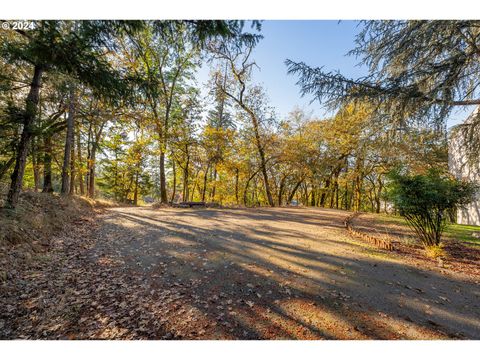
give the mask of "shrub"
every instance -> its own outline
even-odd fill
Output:
[[[449,221],[449,213],[457,208],[465,205],[472,201],[477,186],[470,182],[457,180],[448,174],[443,174],[437,170],[430,170],[425,174],[409,175],[396,171],[390,174],[391,181],[387,197],[399,212],[406,220],[408,224],[416,233],[425,247],[437,246],[440,244],[441,236]]]

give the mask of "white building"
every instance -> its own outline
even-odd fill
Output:
[[[468,160],[465,147],[462,143],[462,136],[460,132],[453,131],[450,135],[449,144],[449,168],[451,173],[458,179],[466,179],[470,181],[474,181],[480,183],[480,158],[475,164],[471,164]],[[480,194],[477,194],[476,199],[463,209],[459,209],[457,215],[457,222],[460,224],[480,226]],[[463,123],[468,123],[475,116],[480,116],[480,107],[477,107],[469,117]]]

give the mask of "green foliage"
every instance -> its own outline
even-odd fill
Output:
[[[143,130],[129,127],[127,123],[122,126],[113,127],[109,129],[109,134],[103,142],[103,150],[107,157],[101,160],[101,176],[98,180],[98,184],[103,193],[107,198],[111,198],[118,202],[124,203],[133,202],[136,206],[141,196],[148,194],[152,186],[149,174],[147,170],[146,161],[149,154],[149,147],[152,140],[143,135]]]
[[[442,234],[446,227],[448,222],[448,212],[456,208],[467,204],[471,202],[477,186],[472,183],[457,180],[438,171],[430,169],[426,174],[419,174],[415,175],[403,174],[398,170],[391,173],[390,176],[391,181],[388,193],[388,199],[393,203],[395,207],[413,229],[421,240],[425,247],[439,246]]]
[[[114,51],[119,47],[116,40],[123,33],[136,31],[142,28],[142,22],[92,21],[37,21],[34,29],[6,41],[0,48],[0,55],[13,64],[21,65],[26,63],[40,67],[45,70],[69,75],[88,85],[95,91],[97,96],[105,96],[113,100],[117,100],[126,95],[129,90],[128,83],[121,68],[115,67],[109,61],[109,53]]]
[[[180,31],[187,31],[191,43],[195,44],[199,47],[204,47],[209,40],[219,38],[235,42],[247,42],[254,43],[262,37],[260,34],[244,32],[245,20],[175,20],[177,21],[166,20],[160,21],[152,21],[155,32],[164,36],[168,36]],[[258,33],[261,29],[261,21],[254,20],[250,22],[250,27]]]

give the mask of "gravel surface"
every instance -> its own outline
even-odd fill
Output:
[[[159,209],[130,207],[108,209],[104,213],[76,225],[57,237],[50,252],[17,262],[9,269],[7,279],[2,281],[0,304],[5,311],[0,315],[0,338],[97,339],[436,339],[457,338],[480,339],[480,287],[478,278],[425,265],[420,260],[408,261],[402,256],[377,249],[349,237],[342,223],[349,212],[320,209],[289,208],[259,209]]]

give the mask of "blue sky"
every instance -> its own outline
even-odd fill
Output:
[[[345,55],[355,46],[354,41],[360,25],[355,21],[345,21],[323,20],[311,21],[273,20],[263,22],[261,32],[264,37],[255,48],[252,57],[260,68],[255,70],[253,74],[253,80],[263,85],[269,97],[271,105],[275,108],[278,115],[283,118],[296,106],[312,112],[313,116],[322,117],[325,112],[318,100],[310,105],[311,97],[301,97],[299,87],[295,84],[297,80],[296,75],[287,75],[287,69],[284,62],[287,58],[296,61],[302,61],[311,66],[322,66],[327,70],[339,70],[342,74],[352,77],[358,77],[366,74],[366,68],[358,66],[359,59]],[[460,109],[454,113],[447,124],[451,126],[463,120],[473,108],[464,110]],[[201,85],[207,82],[209,68],[204,66],[199,72],[197,79]]]
[[[366,73],[366,70],[355,66],[358,62],[352,57],[344,56],[354,45],[353,41],[357,26],[356,22],[348,21],[344,22],[332,21],[265,21],[262,27],[263,40],[258,44],[253,55],[260,69],[254,75],[255,79],[266,88],[273,106],[277,109],[278,114],[283,117],[297,105],[303,108],[313,111],[315,115],[321,116],[324,112],[318,101],[310,105],[311,97],[301,98],[299,91],[299,86],[295,84],[297,80],[296,76],[287,74],[287,68],[284,63],[287,58],[296,61],[302,61],[312,66],[323,66],[327,69],[340,70],[346,75],[355,77]]]

